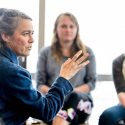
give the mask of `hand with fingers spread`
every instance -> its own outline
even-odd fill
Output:
[[[88,53],[87,53],[80,57],[80,56],[82,53],[81,49],[80,51],[77,52],[73,57],[68,59],[64,64],[62,64],[60,72],[60,76],[66,78],[68,80],[72,78],[79,70],[86,66],[89,62],[90,61],[85,59],[88,57]]]

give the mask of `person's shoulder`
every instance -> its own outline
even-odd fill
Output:
[[[113,64],[122,64],[125,59],[125,53],[123,53],[119,55],[113,60]]]
[[[87,46],[86,45],[86,49],[89,53],[89,51],[93,51],[91,47]]]
[[[125,59],[125,53],[123,53],[118,57],[120,57],[124,59]]]
[[[51,46],[46,46],[48,47],[42,47],[40,50],[40,54],[42,52],[46,52],[51,51]]]
[[[2,74],[4,74],[2,75],[7,77],[11,76],[15,76],[19,73],[25,74],[29,74],[29,72],[25,69],[19,65],[11,62],[9,61],[3,60],[1,63],[0,69]]]
[[[49,46],[41,48],[39,55],[39,57],[46,57],[50,56],[52,52],[51,51],[51,46]]]
[[[11,63],[9,67],[8,67],[11,71],[11,73],[16,74],[20,73],[25,74],[31,74],[27,71],[29,70],[27,70],[21,66],[17,64]]]
[[[121,54],[114,59],[115,60],[124,60],[125,58],[125,53],[123,53]]]
[[[94,53],[91,47],[87,46],[86,47],[87,52],[91,55],[94,55]]]

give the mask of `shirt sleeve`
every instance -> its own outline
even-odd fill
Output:
[[[46,73],[47,66],[46,68],[47,62],[47,57],[48,53],[47,55],[47,49],[46,48],[42,48],[40,51],[39,56],[37,63],[37,68],[36,77],[37,89],[39,85],[43,85],[47,83],[47,71]]]
[[[95,56],[91,48],[88,48],[89,57],[88,58],[90,62],[86,67],[86,71],[85,82],[89,85],[90,89],[91,90],[93,90],[95,88],[96,78],[97,80],[96,66],[96,61]]]
[[[123,54],[119,56],[113,60],[112,69],[113,74],[113,78],[115,86],[117,93],[121,92],[125,92],[125,82],[124,77],[122,71],[123,66],[123,62],[125,58],[125,54]]]
[[[32,117],[46,121],[53,119],[54,115],[55,116],[62,106],[64,101],[65,96],[69,94],[73,89],[69,81],[64,78],[60,77],[58,77],[52,85],[50,90],[49,91],[46,95],[42,96],[40,92],[33,88],[31,79],[30,74],[24,69],[19,67],[17,68],[16,68],[8,74],[8,79],[6,79],[6,81],[7,85],[6,90],[8,94],[7,96],[9,100],[10,99],[12,108],[16,111],[16,110],[20,111],[17,113],[22,113],[20,112],[27,114]],[[16,108],[17,106],[18,108],[18,109]],[[21,107],[21,111],[20,109]]]

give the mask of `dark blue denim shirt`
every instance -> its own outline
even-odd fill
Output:
[[[34,89],[32,85],[32,82],[30,73],[25,69],[18,65],[18,59],[15,53],[10,49],[6,47],[2,48],[0,48],[0,119],[1,123],[0,125],[3,123],[5,125],[23,125],[24,121],[30,116],[44,121],[48,121],[52,119],[56,114],[62,106],[65,96],[70,93],[73,89],[70,83],[65,79],[61,77],[58,77],[53,84],[49,92],[44,96],[41,95],[41,93]]]

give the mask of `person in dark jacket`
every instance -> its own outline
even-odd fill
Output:
[[[125,54],[122,54],[119,56],[115,59],[114,58],[113,65],[113,78],[115,86],[118,96],[119,100],[119,104],[110,108],[106,109],[101,115],[99,121],[99,125],[121,125],[119,124],[123,125],[125,118]]]
[[[20,56],[28,56],[32,47],[32,45],[34,41],[33,36],[33,32],[32,19],[24,13],[14,9],[0,9],[0,121],[0,125],[23,125],[24,123],[30,116],[44,121],[48,121],[53,119],[53,118],[61,108],[64,101],[65,96],[72,92],[73,89],[71,83],[70,85],[69,79],[73,77],[79,70],[86,66],[89,62],[88,59],[86,62],[85,59],[87,58],[88,54],[83,55],[85,56],[79,56],[82,54],[82,50],[77,53],[71,58],[67,60],[62,64],[61,69],[57,78],[56,78],[47,94],[44,96],[39,92],[35,89],[34,89],[32,85],[32,81],[30,73],[25,69],[19,65],[18,58]]]

